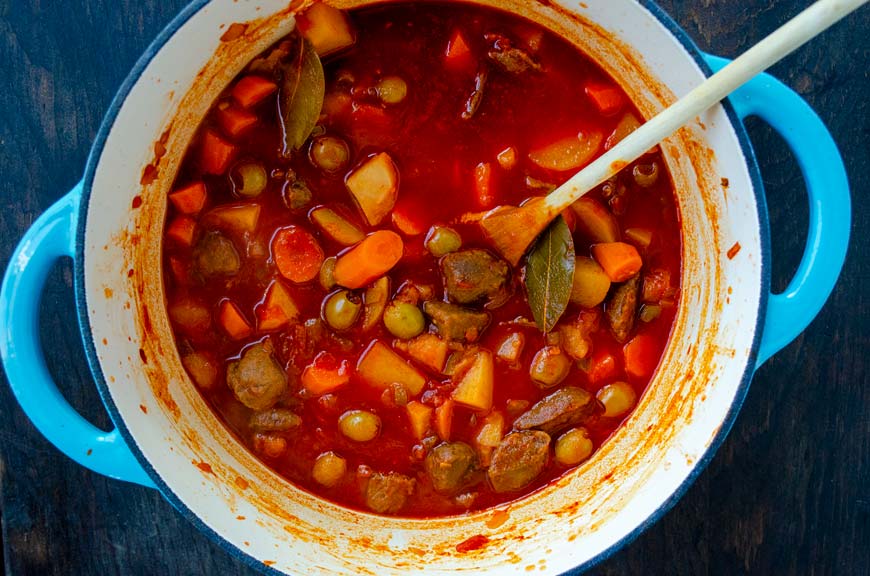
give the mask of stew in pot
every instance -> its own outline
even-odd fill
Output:
[[[485,211],[547,193],[638,126],[642,118],[619,86],[571,44],[530,21],[491,8],[427,2],[376,6],[346,13],[318,3],[299,17],[298,30],[252,61],[215,102],[190,145],[171,192],[164,236],[164,274],[168,311],[183,366],[216,414],[262,461],[296,486],[343,505],[382,514],[422,517],[450,515],[494,506],[526,495],[586,461],[631,413],[659,362],[675,317],[680,271],[679,221],[671,181],[657,148],[573,205],[547,229],[516,268],[488,246],[476,222]]]

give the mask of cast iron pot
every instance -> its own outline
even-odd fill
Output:
[[[264,1],[196,0],[174,19],[139,60],[110,107],[89,157],[83,180],[33,223],[12,257],[0,293],[0,349],[10,384],[23,410],[46,438],[75,461],[99,473],[158,489],[183,515],[232,554],[271,572],[294,574],[366,573],[381,576],[412,571],[433,575],[469,569],[494,574],[525,574],[530,569],[549,574],[583,570],[624,545],[668,510],[708,462],[732,424],[756,367],[798,335],[818,312],[835,284],[846,252],[850,219],[848,184],[838,151],[820,120],[795,93],[765,74],[662,144],[677,193],[682,226],[682,293],[675,325],[659,369],[632,416],[588,462],[534,494],[505,506],[459,517],[424,520],[389,518],[348,510],[293,487],[258,461],[216,419],[184,372],[170,332],[162,291],[160,253],[167,194],[188,142],[214,97],[254,55],[294,28],[294,7]],[[683,31],[656,6],[646,0],[553,0],[474,0],[531,17],[581,47],[622,85],[647,118],[724,64],[725,60],[700,53]],[[784,136],[804,174],[810,202],[808,239],[801,264],[785,293],[770,295],[770,246],[767,210],[760,176],[741,120],[757,114]],[[96,384],[116,428],[108,432],[95,428],[68,405],[53,383],[44,362],[37,329],[39,296],[52,263],[65,255],[74,259],[76,301],[82,339]],[[234,22],[247,25],[239,38],[222,37]],[[335,0],[342,9],[364,4],[355,0]],[[477,549],[456,548],[474,536]],[[161,142],[166,153],[155,157],[155,142]]]

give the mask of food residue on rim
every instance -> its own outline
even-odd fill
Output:
[[[205,473],[214,474],[214,472],[210,464],[206,462],[202,461],[198,462],[192,461],[195,466]]]
[[[721,180],[721,184],[723,188],[728,188],[730,183],[728,178],[724,177],[722,177]]]
[[[735,242],[727,252],[726,257],[731,260],[738,254],[741,249],[741,246],[739,242]]]
[[[142,412],[147,415],[148,411],[146,406],[144,404],[140,404],[139,407]]]
[[[248,481],[241,477],[236,477],[235,482],[236,486],[242,490],[246,490],[248,489],[250,485]]]
[[[111,299],[113,295],[113,291],[112,289],[108,287],[104,287],[104,295],[106,299]]]
[[[248,25],[241,23],[232,23],[229,27],[219,39],[223,42],[229,42],[237,39],[244,35],[247,30]]]
[[[158,170],[156,165],[150,162],[143,170],[142,175],[140,179],[140,183],[143,187],[149,185],[155,181],[159,175]]]
[[[486,535],[478,534],[467,539],[456,546],[456,551],[460,553],[465,553],[479,549],[485,546],[490,540]]]
[[[509,518],[509,514],[508,510],[504,509],[498,509],[494,510],[489,518],[485,523],[487,527],[491,529],[495,529],[503,525]]]
[[[147,356],[145,351],[143,348],[139,348],[139,354],[141,359],[143,363],[147,364],[148,362]]]

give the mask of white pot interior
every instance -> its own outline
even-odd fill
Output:
[[[146,65],[121,105],[104,141],[96,150],[85,228],[85,290],[91,331],[108,392],[126,431],[172,502],[226,541],[254,559],[286,573],[367,573],[385,575],[419,568],[434,575],[460,569],[506,574],[533,570],[556,574],[583,564],[614,545],[654,514],[689,477],[721,429],[748,368],[758,319],[762,285],[760,226],[751,178],[736,134],[720,106],[664,143],[683,222],[683,262],[680,312],[661,366],[633,415],[590,461],[540,492],[504,507],[457,518],[426,520],[384,518],[346,510],[296,489],[263,466],[236,441],[210,411],[182,369],[169,328],[159,279],[161,239],[166,195],[190,136],[215,96],[255,54],[292,29],[294,22],[290,8],[247,0],[215,0],[195,10]],[[648,10],[632,0],[559,1],[549,5],[513,0],[482,0],[530,16],[576,43],[620,82],[647,118],[703,79],[703,73],[682,45]],[[472,553],[458,554],[455,545],[478,533],[489,537],[489,544]],[[232,23],[248,23],[240,40],[223,42],[219,39]],[[141,185],[143,171],[152,161],[157,169],[155,181]],[[163,139],[167,152],[161,159],[154,158],[154,142]],[[731,259],[725,254],[737,241],[742,249]]]

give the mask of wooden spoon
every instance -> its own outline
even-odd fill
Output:
[[[535,239],[557,215],[586,193],[612,176],[682,126],[741,86],[753,77],[870,0],[819,0],[751,48],[720,71],[706,80],[686,95],[647,122],[547,196],[534,198],[520,207],[500,206],[486,213],[480,220],[480,226],[493,247],[512,264],[516,265]]]

